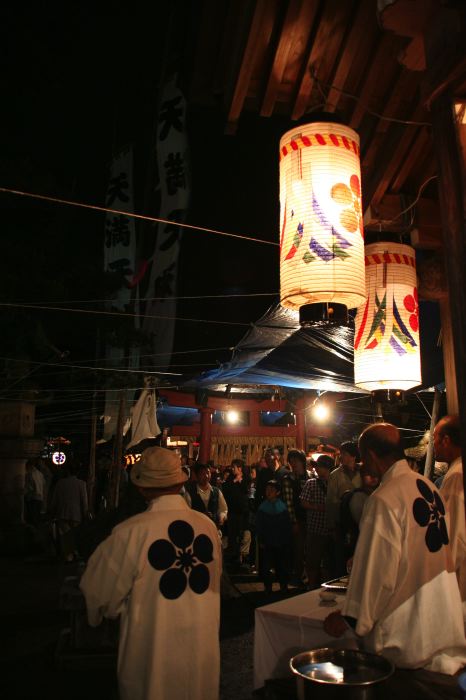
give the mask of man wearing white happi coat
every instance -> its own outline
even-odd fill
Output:
[[[220,542],[215,524],[204,514],[191,510],[179,492],[188,476],[181,470],[179,455],[169,450],[152,446],[144,452],[131,471],[131,479],[149,503],[148,510],[119,524],[91,556],[80,585],[86,599],[89,623],[96,627],[104,617],[112,618],[121,617],[118,657],[118,680],[121,700],[217,700],[219,690],[219,624],[221,557]]]
[[[460,424],[458,415],[449,415],[442,418],[434,428],[434,452],[437,460],[447,462],[449,466],[441,485],[440,492],[449,514],[450,520],[450,526],[449,531],[451,548],[463,606],[463,616],[466,621],[466,528],[465,503],[463,481],[463,471],[461,451]]]
[[[328,616],[323,626],[329,634],[340,636],[350,624],[362,642],[365,651],[382,654],[402,669],[420,669],[453,675],[466,664],[466,645],[460,596],[449,543],[448,516],[437,488],[424,477],[412,471],[404,458],[398,429],[391,424],[379,423],[369,426],[360,436],[359,447],[362,460],[368,471],[381,478],[381,484],[366,501],[360,525],[360,532],[343,609]]]

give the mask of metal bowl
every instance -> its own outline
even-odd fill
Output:
[[[298,685],[298,696],[303,697],[316,697],[316,690],[320,687],[321,691],[330,691],[334,688],[334,694],[341,693],[339,697],[348,696],[348,691],[352,691],[351,697],[370,698],[372,686],[388,679],[394,673],[394,666],[390,661],[381,656],[352,649],[319,648],[304,652],[290,659],[290,668],[297,677]],[[328,693],[322,692],[318,697],[329,697]]]

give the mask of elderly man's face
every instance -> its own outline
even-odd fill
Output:
[[[449,452],[448,448],[449,444],[449,440],[446,435],[442,434],[441,426],[437,425],[434,430],[433,441],[435,457],[436,460],[442,462],[449,462]]]
[[[381,476],[380,470],[378,468],[377,462],[375,456],[371,450],[367,450],[360,447],[360,455],[363,466],[363,470],[366,474],[371,475],[374,477],[380,478]]]

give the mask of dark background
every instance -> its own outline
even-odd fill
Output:
[[[160,86],[167,68],[177,65],[181,89],[189,94],[190,68],[199,14],[197,2],[183,2],[162,6],[111,8],[111,12],[70,2],[61,8],[12,7],[2,10],[2,44],[3,48],[0,187],[104,206],[111,155],[128,142],[133,144],[135,155],[135,212],[156,215],[156,201],[146,197],[154,156],[153,138]],[[38,427],[46,435],[65,433],[87,441],[91,408],[101,409],[104,386],[142,387],[142,375],[111,374],[98,369],[80,370],[62,365],[105,366],[105,336],[120,320],[99,315],[0,306],[3,329],[0,356],[1,397],[14,400],[23,397],[37,399]],[[225,324],[177,321],[172,368],[188,377],[230,359],[231,349],[274,301],[279,287],[278,247],[197,231],[183,232],[176,293],[181,296],[226,295],[221,299],[179,300],[176,316],[221,321]],[[226,135],[221,94],[215,107],[201,108],[195,99],[189,99],[187,124],[190,152],[191,194],[187,223],[278,243],[278,146],[280,135],[292,125],[285,119],[242,116],[235,136]],[[100,311],[112,285],[103,273],[104,214],[1,193],[2,241],[0,303],[29,303]],[[430,345],[434,348],[438,326],[438,308],[433,304],[421,310]],[[438,365],[440,355],[434,353],[423,366],[423,373]],[[229,295],[270,293],[270,296],[228,298]]]

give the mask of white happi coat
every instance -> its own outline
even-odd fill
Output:
[[[466,645],[460,596],[449,544],[444,505],[435,486],[424,477],[412,471],[405,460],[399,460],[385,473],[378,489],[367,499],[360,524],[360,534],[356,548],[350,580],[342,614],[356,618],[356,633],[363,638],[366,651],[383,654],[397,666],[403,668],[423,668],[452,675],[466,663]]]
[[[112,533],[96,550],[90,558],[80,584],[86,599],[89,623],[96,627],[104,617],[115,618],[121,614],[118,659],[118,677],[121,700],[217,700],[219,689],[219,635],[221,558],[220,543],[216,527],[208,517],[190,509],[181,495],[166,495],[152,501],[147,511],[130,518],[117,526]]]
[[[465,500],[463,484],[463,470],[461,457],[452,462],[446,474],[443,479],[440,492],[448,511],[450,523],[449,531],[452,553],[457,575],[463,607],[463,616],[466,621],[466,531]]]

